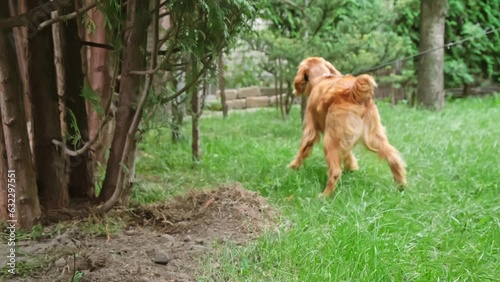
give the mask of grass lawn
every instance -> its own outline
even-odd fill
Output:
[[[200,188],[238,181],[248,189],[259,191],[282,211],[281,227],[247,246],[224,249],[216,281],[500,281],[500,95],[480,99],[474,98],[450,102],[442,112],[431,112],[377,102],[391,143],[401,152],[407,163],[409,185],[404,193],[397,192],[388,165],[360,146],[355,151],[360,167],[360,171],[343,174],[333,197],[323,200],[316,197],[323,190],[327,180],[322,145],[318,144],[299,171],[292,171],[286,168],[298,149],[301,132],[299,108],[293,108],[290,120],[284,122],[273,108],[251,113],[231,113],[227,121],[217,117],[204,118],[201,123],[202,132],[203,162],[192,169],[189,140],[176,144],[171,143],[168,129],[151,130],[142,142],[137,167],[140,188],[133,194],[134,200],[142,203],[158,200],[191,188]],[[291,195],[295,196],[291,202],[284,199]],[[200,281],[211,281],[202,277]]]

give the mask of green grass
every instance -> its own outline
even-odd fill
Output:
[[[323,200],[317,198],[317,194],[323,190],[326,183],[326,165],[320,143],[299,171],[290,171],[286,167],[296,153],[300,141],[301,126],[298,108],[294,108],[290,121],[282,121],[275,110],[263,110],[253,113],[231,113],[229,119],[207,118],[202,120],[203,162],[192,168],[189,141],[171,144],[169,130],[151,131],[140,146],[141,150],[137,165],[140,189],[134,194],[134,201],[145,202],[154,201],[191,188],[209,187],[218,184],[239,181],[248,189],[260,191],[283,212],[282,227],[245,247],[225,248],[220,259],[221,268],[215,276],[216,281],[500,281],[500,123],[500,95],[482,99],[472,98],[449,103],[443,111],[437,112],[411,109],[379,102],[379,109],[391,143],[400,150],[408,165],[408,187],[404,193],[397,192],[388,166],[373,154],[360,147],[354,151],[359,161],[360,171],[343,174],[333,197]],[[294,194],[294,200],[288,203],[284,198]]]

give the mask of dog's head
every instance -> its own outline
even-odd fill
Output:
[[[298,96],[299,94],[309,95],[311,90],[315,85],[318,78],[326,76],[341,76],[342,74],[330,63],[321,57],[310,57],[300,62],[296,76],[294,80],[294,88],[295,86],[294,94]]]

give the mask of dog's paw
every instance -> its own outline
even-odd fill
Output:
[[[397,188],[400,192],[404,191],[407,185],[407,183],[406,179],[401,179],[403,180],[396,180],[396,184]]]
[[[329,194],[325,194],[323,191],[321,194],[320,192],[317,196],[318,199],[323,200],[327,199],[329,196]]]
[[[351,172],[357,171],[359,170],[359,166],[357,165],[353,165],[349,166],[346,166],[344,169],[347,171],[353,171]]]
[[[295,161],[294,161],[287,166],[287,167],[294,170],[298,170],[300,167],[300,163],[299,163]]]

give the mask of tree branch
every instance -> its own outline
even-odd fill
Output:
[[[173,95],[169,97],[165,100],[165,103],[173,100],[182,94],[186,91],[197,82],[203,73],[209,68],[207,66],[208,64],[209,63],[205,64],[196,76],[194,80],[187,84]]]
[[[81,44],[87,46],[93,47],[106,49],[109,50],[113,51],[116,49],[113,46],[106,44],[99,43],[86,41],[81,41]]]
[[[99,129],[91,140],[88,141],[84,146],[79,149],[75,151],[67,148],[67,147],[65,143],[55,139],[52,140],[52,143],[57,146],[63,149],[65,154],[73,157],[80,156],[87,152],[90,148],[98,139],[98,138],[104,127],[111,119],[108,115],[103,121],[101,124]]]
[[[39,31],[55,23],[62,21],[66,21],[75,18],[79,15],[85,13],[91,9],[92,9],[97,6],[97,2],[87,7],[82,8],[76,11],[69,14],[63,15],[56,17],[52,18],[49,20],[43,22],[38,25],[38,31]]]
[[[56,1],[51,1],[44,3],[37,7],[31,10],[19,15],[12,17],[4,19],[0,19],[0,29],[9,29],[15,27],[24,26],[28,26],[32,25],[32,21],[35,16],[39,17],[41,13],[42,14],[46,15],[46,19],[50,19],[50,14],[51,12],[70,5],[72,1],[64,0],[54,0]]]

